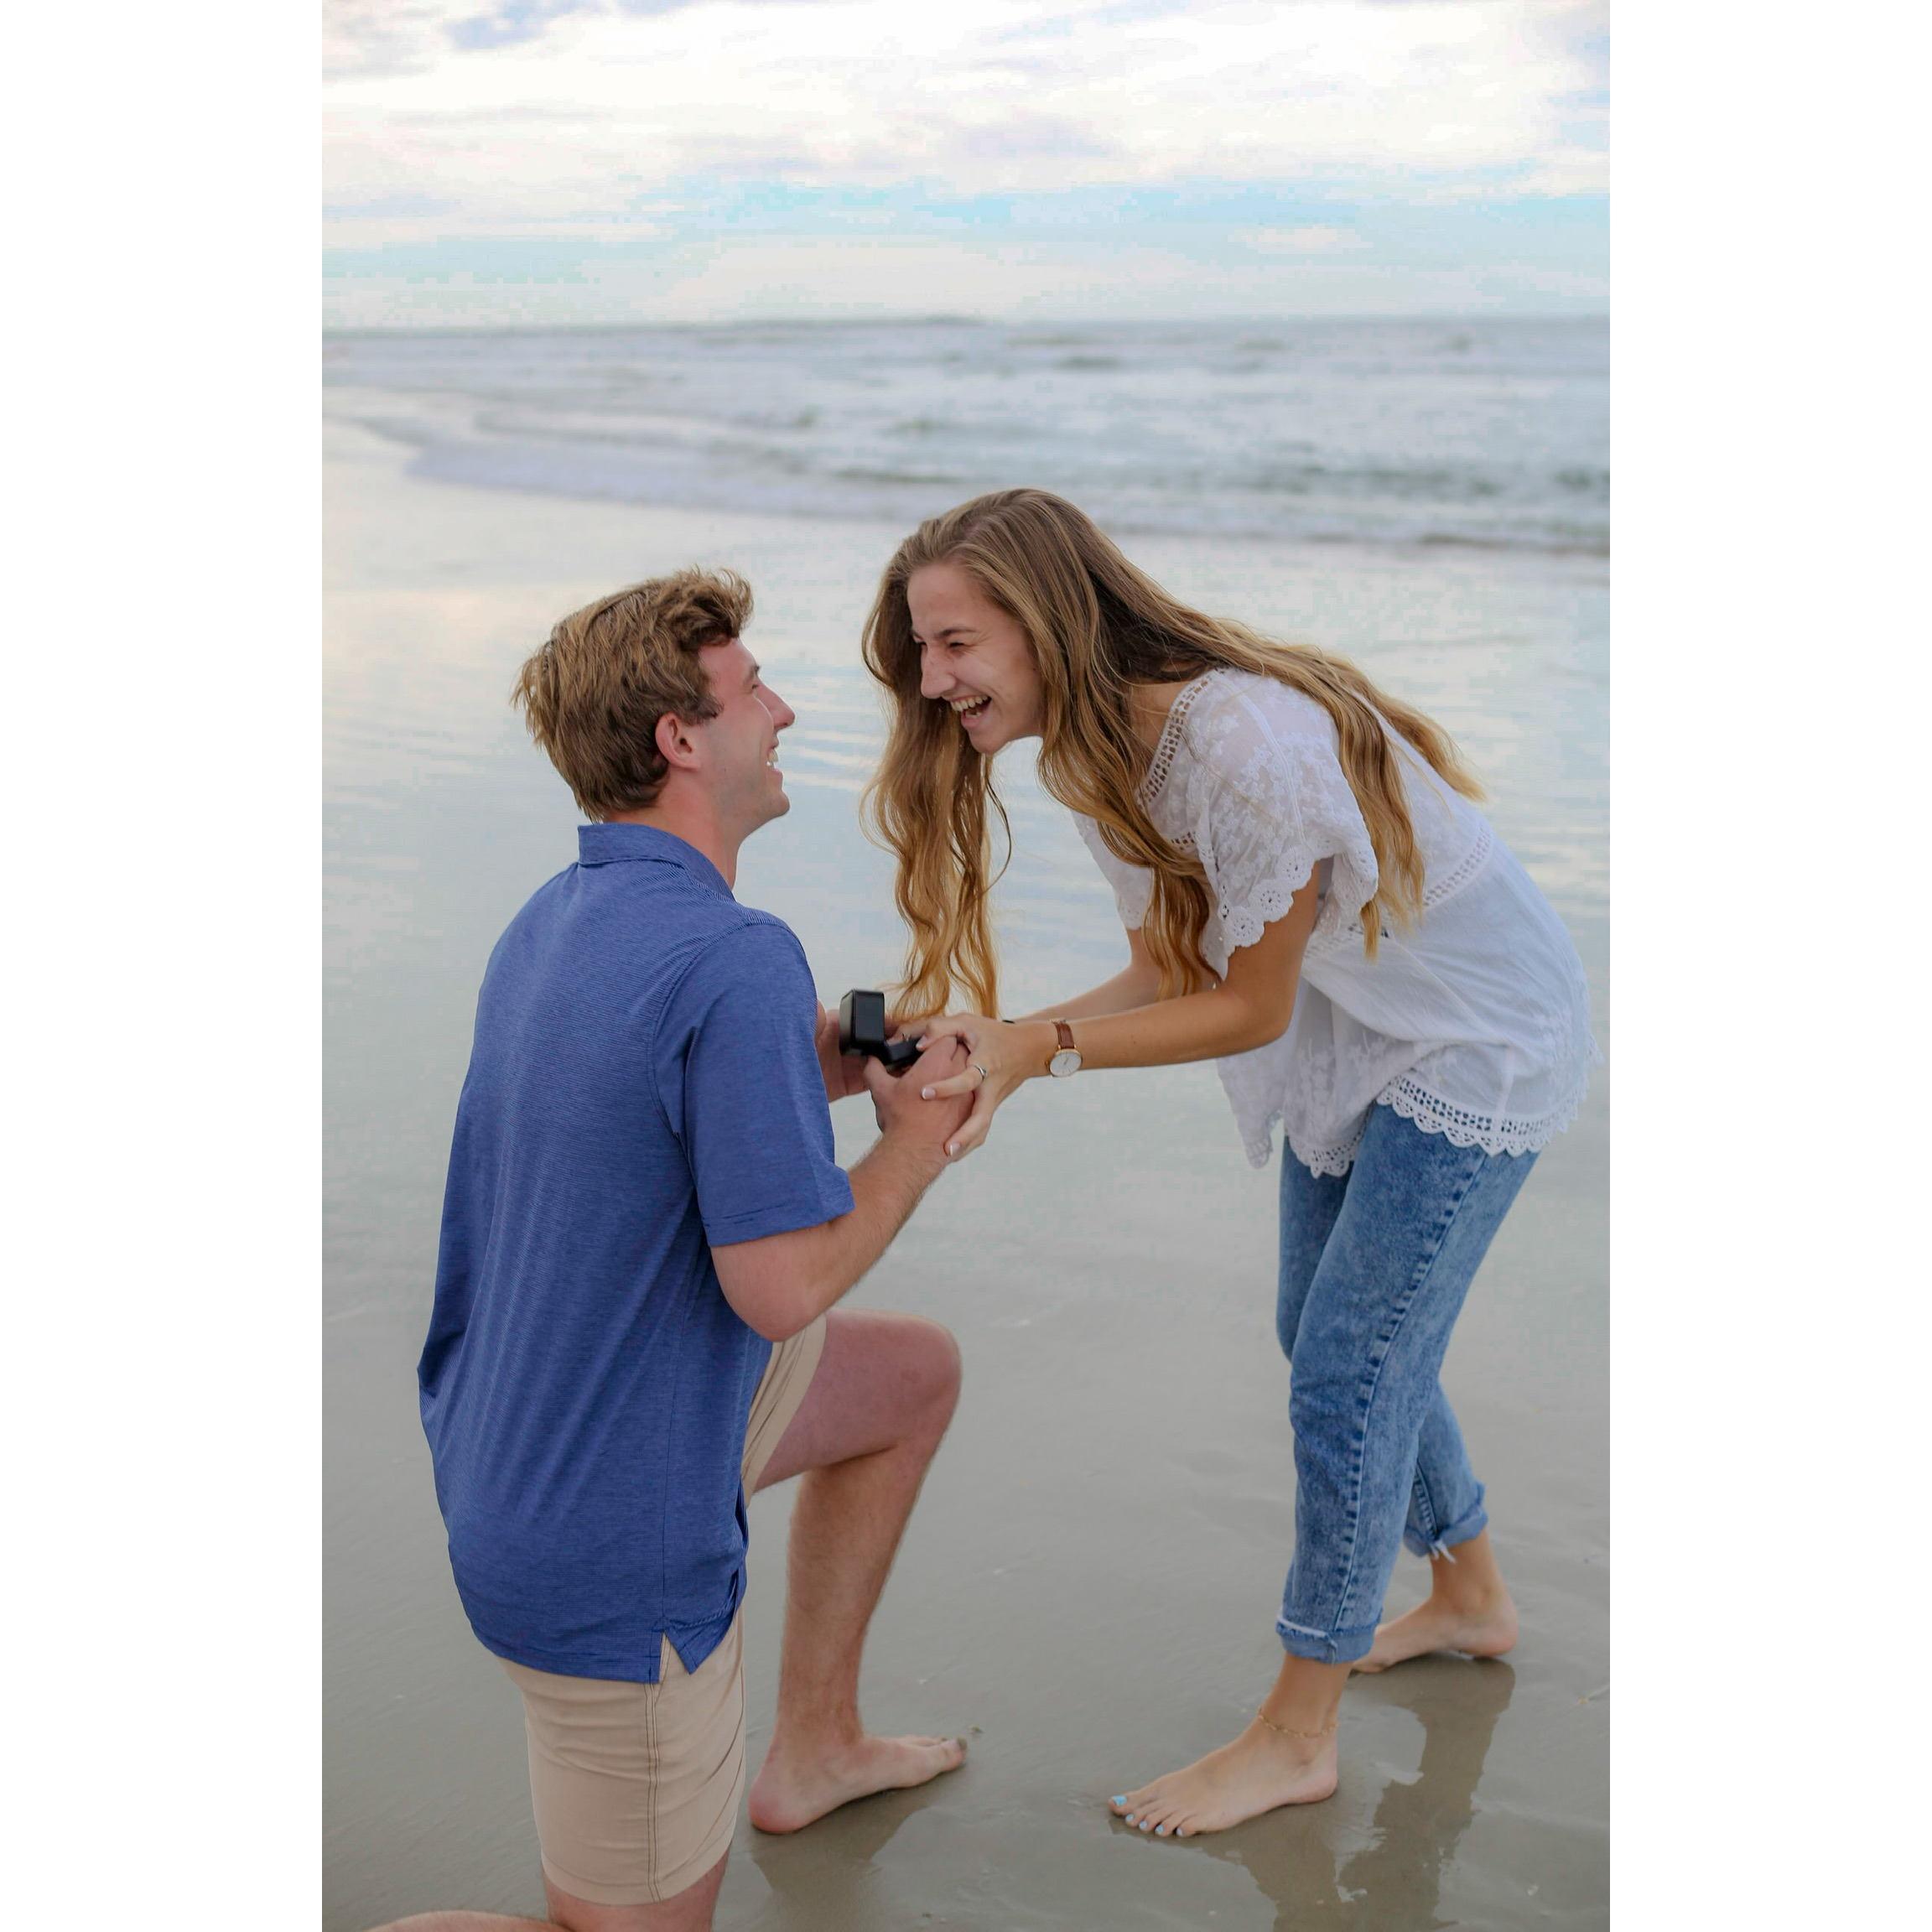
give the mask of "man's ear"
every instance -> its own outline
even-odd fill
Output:
[[[673,712],[665,712],[657,720],[654,735],[657,748],[672,769],[694,769],[699,762],[699,752],[692,726]]]

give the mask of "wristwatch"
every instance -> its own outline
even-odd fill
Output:
[[[1079,1071],[1083,1064],[1082,1056],[1075,1046],[1070,1025],[1065,1019],[1057,1019],[1052,1023],[1057,1030],[1058,1046],[1050,1059],[1047,1072],[1056,1078],[1067,1078]]]

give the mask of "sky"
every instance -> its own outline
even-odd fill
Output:
[[[1607,0],[325,0],[325,317],[335,327],[538,325],[953,314],[1000,319],[1601,313],[1607,307]]]

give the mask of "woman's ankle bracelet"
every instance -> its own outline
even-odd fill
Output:
[[[1332,1716],[1322,1728],[1316,1730],[1302,1730],[1282,1725],[1267,1717],[1263,1709],[1258,1707],[1254,1716],[1266,1727],[1287,1737],[1305,1741],[1319,1741],[1335,1735],[1338,1721]]]

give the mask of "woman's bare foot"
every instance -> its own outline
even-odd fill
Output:
[[[1338,1751],[1333,1733],[1313,1740],[1286,1737],[1255,1718],[1233,1742],[1213,1751],[1190,1766],[1110,1800],[1112,1812],[1151,1836],[1186,1836],[1224,1830],[1274,1808],[1325,1800],[1336,1790],[1338,1776]]]
[[[1372,1674],[1416,1656],[1450,1649],[1478,1657],[1498,1657],[1512,1649],[1519,1637],[1518,1616],[1513,1602],[1505,1592],[1485,1602],[1472,1605],[1443,1600],[1436,1594],[1399,1619],[1379,1627],[1370,1652],[1354,1664],[1356,1671]]]
[[[1498,1657],[1514,1647],[1519,1634],[1517,1612],[1502,1577],[1486,1525],[1476,1536],[1431,1557],[1431,1595],[1421,1606],[1378,1629],[1369,1653],[1353,1665],[1357,1672],[1374,1673],[1414,1657],[1442,1650],[1457,1650],[1478,1657]]]
[[[1517,1643],[1517,1607],[1509,1598],[1485,1527],[1468,1540],[1430,1556],[1430,1597],[1405,1616],[1379,1626],[1366,1657],[1355,1660],[1358,1671],[1379,1671],[1436,1650],[1462,1650],[1473,1658],[1498,1658]]]
[[[887,1790],[916,1787],[959,1766],[967,1756],[964,1740],[956,1737],[906,1737],[887,1738],[867,1735],[839,1748],[792,1754],[775,1741],[751,1788],[748,1804],[751,1823],[761,1831],[778,1835],[796,1831],[853,1800]]]

